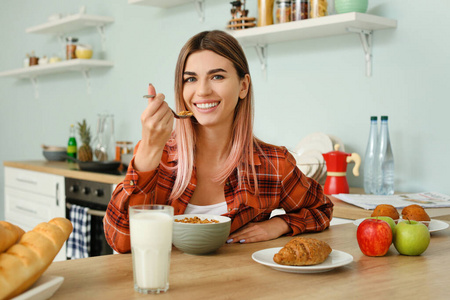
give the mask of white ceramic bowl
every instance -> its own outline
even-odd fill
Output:
[[[230,233],[231,219],[227,217],[217,215],[201,214],[187,214],[181,215],[174,216],[174,220],[181,220],[185,218],[193,218],[196,216],[203,220],[205,219],[212,220],[218,220],[219,223],[194,224],[190,223],[174,222],[173,227],[173,245],[185,253],[198,255],[203,254],[207,254],[215,251],[221,247],[226,241]]]

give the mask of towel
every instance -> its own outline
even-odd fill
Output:
[[[88,208],[72,204],[70,210],[70,219],[73,225],[73,230],[68,240],[67,245],[67,257],[73,259],[85,258],[89,257],[90,245],[90,241],[91,219],[91,215],[87,213]]]

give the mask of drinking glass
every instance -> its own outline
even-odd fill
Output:
[[[166,205],[138,205],[129,207],[130,233],[133,269],[134,285],[134,289],[143,294],[166,292],[169,287],[169,280],[170,260],[172,245],[173,219],[174,212],[173,207]]]

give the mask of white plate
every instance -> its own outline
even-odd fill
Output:
[[[30,299],[35,300],[42,300],[49,299],[53,295],[63,282],[65,278],[58,276],[50,276],[42,275],[28,290],[16,297],[11,300],[26,300]]]
[[[267,266],[279,271],[295,273],[316,273],[329,271],[335,268],[343,266],[348,264],[353,261],[353,256],[345,252],[339,251],[333,249],[329,256],[323,263],[315,265],[309,266],[295,266],[281,265],[274,262],[273,257],[283,247],[277,247],[275,248],[270,248],[262,250],[255,252],[252,256],[253,260],[259,263]]]
[[[431,219],[430,224],[429,222],[428,228],[430,232],[434,232],[443,230],[449,227],[449,224],[445,222],[439,220]],[[362,219],[358,219],[353,222],[354,225],[359,226],[360,223],[366,219],[364,218],[360,218]]]

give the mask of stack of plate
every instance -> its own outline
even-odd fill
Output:
[[[319,132],[317,133],[313,133],[307,136],[300,141],[293,152],[291,151],[295,158],[299,169],[307,176],[317,181],[322,184],[324,184],[326,176],[326,164],[322,155],[323,153],[327,153],[334,150],[334,144],[340,144],[339,151],[345,151],[344,145],[340,139],[334,136]]]

